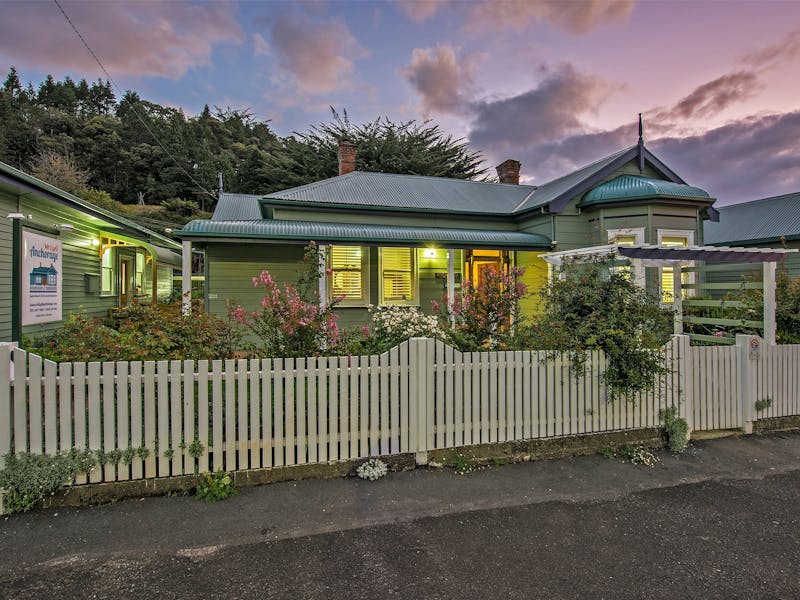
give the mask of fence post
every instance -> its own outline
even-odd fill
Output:
[[[679,399],[678,413],[687,421],[690,437],[694,427],[694,398],[693,394],[694,384],[694,379],[691,343],[689,335],[675,335],[673,338],[678,355],[677,365],[679,388]]]
[[[761,352],[764,341],[757,336],[745,335],[736,335],[737,353],[737,367],[739,379],[739,388],[740,392],[738,400],[739,420],[742,430],[749,435],[753,430],[753,423],[756,418],[755,411],[755,388],[756,384],[755,369],[761,357]]]
[[[409,371],[408,375],[411,392],[409,402],[416,404],[416,419],[409,420],[409,428],[416,431],[416,436],[409,434],[410,441],[416,438],[416,447],[409,448],[415,453],[415,460],[418,465],[426,465],[428,461],[428,427],[433,425],[428,423],[428,403],[434,400],[428,396],[428,383],[429,361],[434,358],[428,355],[428,346],[426,338],[410,338],[409,343]]]

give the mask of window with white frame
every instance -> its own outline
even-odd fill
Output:
[[[644,243],[644,228],[625,228],[621,229],[608,229],[608,243],[622,245],[636,245]],[[639,261],[632,259],[631,266],[624,266],[618,267],[618,272],[626,273],[631,273],[635,284],[643,288],[645,287],[645,272],[643,267]]]
[[[662,246],[673,247],[688,247],[694,245],[694,231],[690,230],[676,230],[658,229],[658,244]],[[674,303],[674,279],[675,267],[662,267],[660,273],[661,295],[661,301],[664,303]],[[682,284],[694,283],[694,273],[684,273],[682,276]]]
[[[416,250],[411,248],[380,248],[379,252],[380,294],[380,305],[419,305],[418,280],[416,270]]]
[[[328,289],[331,297],[341,299],[340,306],[365,306],[369,303],[368,280],[368,248],[357,246],[331,246],[329,257]]]
[[[116,281],[117,277],[116,260],[115,251],[111,248],[106,248],[101,257],[101,295],[114,295],[116,292]]]

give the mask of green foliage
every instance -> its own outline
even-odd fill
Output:
[[[518,343],[527,348],[545,349],[568,354],[579,372],[583,372],[588,350],[596,349],[604,351],[608,361],[603,378],[613,399],[653,389],[659,376],[667,372],[657,349],[668,341],[672,332],[672,312],[661,307],[659,299],[649,295],[632,281],[628,274],[613,270],[611,261],[597,261],[579,264],[565,264],[562,268],[562,277],[553,279],[542,293],[542,313],[530,324],[520,329]]]
[[[239,305],[228,307],[231,320],[241,325],[254,341],[253,353],[261,357],[298,357],[317,356],[324,353],[335,353],[340,342],[340,332],[336,321],[338,316],[332,311],[338,301],[327,302],[324,307],[320,307],[318,291],[309,284],[319,273],[316,245],[312,243],[306,250],[297,285],[277,283],[266,269],[252,279],[253,286],[264,289],[259,310],[249,312]]]
[[[653,452],[648,449],[641,446],[624,446],[620,452],[620,456],[623,461],[627,461],[633,464],[640,464],[646,466],[652,467],[659,462],[658,457],[653,454]]]
[[[519,347],[518,330],[523,324],[518,302],[527,295],[526,286],[520,281],[525,271],[521,268],[512,268],[506,271],[490,267],[484,271],[481,281],[477,283],[466,281],[462,284],[461,294],[454,299],[451,307],[445,298],[441,305],[434,301],[433,309],[439,311],[441,327],[446,331],[450,342],[462,351],[493,350],[507,350]]]
[[[203,499],[210,503],[228,498],[236,493],[236,488],[231,475],[224,471],[216,471],[218,472],[204,474],[197,486],[196,493],[198,499]]]
[[[616,457],[616,453],[613,448],[612,448],[608,446],[604,446],[600,448],[600,454],[604,456],[604,458],[608,459],[612,459]]]
[[[688,424],[686,420],[678,415],[678,410],[674,407],[669,407],[659,411],[659,418],[664,423],[669,449],[674,453],[682,453],[688,448]]]
[[[46,497],[53,495],[65,485],[71,483],[78,474],[89,472],[97,463],[92,451],[78,451],[74,449],[68,452],[51,455],[39,455],[24,453],[5,455],[5,468],[0,471],[0,488],[4,493],[3,503],[5,510],[12,513],[29,511]]]
[[[781,264],[776,272],[776,342],[783,344],[791,344],[800,343],[800,278],[791,278],[785,265]],[[743,284],[739,289],[725,295],[724,300],[743,302],[744,308],[686,308],[687,314],[710,317],[759,321],[763,319],[763,291],[759,289],[746,289]],[[743,325],[727,326],[712,326],[700,324],[685,324],[686,330],[692,333],[699,333],[709,335],[722,335],[733,338],[736,334],[763,335],[762,329]],[[761,273],[741,276],[741,284],[762,282]]]
[[[773,402],[772,398],[763,398],[755,402],[755,407],[756,411],[760,412],[765,410],[772,406]]]
[[[415,122],[393,123],[385,118],[355,126],[334,111],[332,121],[283,139],[275,135],[266,121],[256,120],[248,109],[205,107],[199,115],[187,117],[181,110],[149,102],[131,90],[117,100],[109,81],[56,80],[50,75],[37,87],[23,87],[13,66],[0,90],[0,160],[27,171],[39,153],[55,151],[62,159],[69,156],[76,174],[85,173],[84,185],[77,185],[74,177],[52,181],[75,193],[88,186],[103,191],[125,205],[136,205],[139,200],[159,210],[152,212],[135,211],[125,215],[155,229],[174,226],[169,222],[176,215],[187,219],[188,205],[170,205],[163,211],[160,204],[174,198],[199,200],[202,210],[212,208],[216,198],[217,174],[222,172],[226,189],[237,192],[265,194],[337,175],[336,149],[339,141],[346,140],[359,144],[357,166],[360,170],[465,178],[483,176],[482,157],[432,124]]]
[[[457,453],[450,465],[453,470],[459,475],[463,475],[471,473],[476,469],[477,465],[473,459],[461,453]]]
[[[204,445],[200,441],[200,440],[195,438],[192,443],[188,447],[188,453],[192,458],[197,459],[201,456],[205,449]]]
[[[131,360],[213,359],[230,357],[240,342],[241,334],[236,325],[204,312],[197,303],[190,317],[181,313],[180,303],[166,305],[134,304],[117,313],[113,319],[88,318],[81,315],[69,314],[61,327],[49,336],[26,341],[26,348],[54,361]]]

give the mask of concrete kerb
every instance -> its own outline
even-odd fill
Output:
[[[638,430],[478,445],[432,451],[427,454],[431,463],[442,466],[450,464],[459,453],[468,456],[480,465],[499,459],[509,463],[572,457],[597,454],[604,448],[618,449],[630,445],[644,446],[650,448],[661,448],[666,444],[660,429],[650,428]],[[182,476],[78,485],[68,487],[43,502],[42,507],[74,507],[107,503],[129,498],[191,493],[198,483],[200,475]],[[245,470],[233,472],[233,480],[239,488],[265,484],[314,478],[321,479],[354,476],[356,469],[365,459],[336,462]],[[388,466],[390,471],[402,471],[417,468],[414,452],[380,457]]]

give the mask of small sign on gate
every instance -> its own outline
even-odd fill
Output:
[[[750,340],[749,347],[749,360],[759,360],[760,356],[760,340],[756,338]]]

